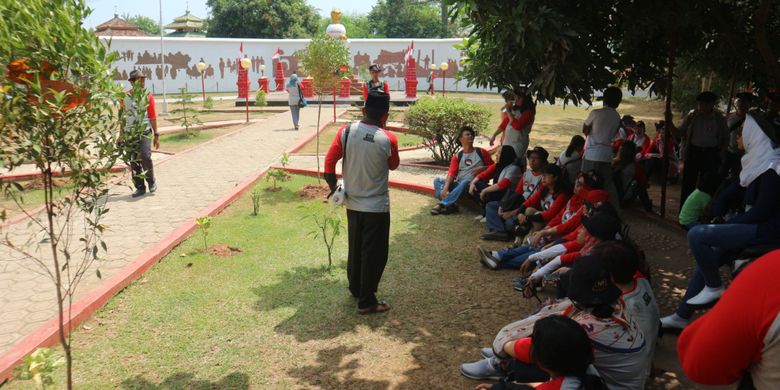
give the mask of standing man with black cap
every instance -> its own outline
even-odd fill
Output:
[[[339,130],[331,145],[325,158],[324,177],[330,188],[332,193],[337,189],[336,166],[337,161],[342,159],[343,188],[346,198],[348,229],[348,262],[347,269],[350,293],[358,299],[358,314],[380,313],[390,310],[390,305],[382,301],[378,301],[375,295],[386,264],[388,255],[390,219],[388,183],[389,170],[397,169],[399,162],[397,139],[394,134],[381,128],[382,118],[386,117],[389,107],[389,95],[380,91],[370,90],[367,96],[363,120],[357,123],[353,123]]]
[[[137,103],[132,98],[132,89],[138,88],[143,90],[145,86],[145,77],[140,70],[136,69],[130,72],[128,80],[132,88],[126,92],[128,96],[124,99],[123,108],[126,118],[124,132],[120,131],[119,142],[130,142],[137,145],[137,154],[130,159],[130,163],[133,173],[133,181],[136,189],[131,197],[138,197],[144,195],[147,190],[144,180],[148,183],[148,191],[154,193],[157,188],[151,155],[153,145],[155,149],[159,149],[159,136],[158,132],[155,101],[152,94],[148,92],[145,101],[147,105],[145,110],[135,107]],[[133,133],[132,131],[139,121],[143,123],[144,129],[140,135],[140,139],[123,139]],[[136,118],[136,113],[141,112],[142,116]]]
[[[715,109],[718,98],[713,92],[705,91],[697,96],[697,107],[686,115],[678,129],[672,124],[671,129],[674,135],[681,140],[681,158],[684,164],[682,181],[680,206],[681,208],[690,193],[695,189],[699,175],[708,172],[717,172],[729,140],[729,134],[725,118],[721,112]]]
[[[369,67],[371,78],[368,82],[363,84],[363,95],[364,101],[366,103],[369,92],[372,91],[383,92],[389,96],[389,87],[387,83],[379,79],[381,71],[380,65],[374,64]]]

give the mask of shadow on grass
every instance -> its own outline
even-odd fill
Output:
[[[499,328],[514,317],[506,312],[507,307],[517,307],[518,298],[510,288],[511,273],[495,273],[482,269],[471,254],[482,230],[469,213],[433,218],[429,214],[430,205],[425,205],[403,216],[395,215],[392,224],[401,225],[391,236],[389,261],[379,287],[378,298],[387,300],[394,307],[389,313],[361,317],[356,312],[356,300],[349,295],[345,279],[343,261],[329,274],[324,267],[299,267],[283,273],[275,283],[252,289],[258,298],[255,308],[262,312],[286,307],[295,309],[294,314],[275,326],[275,332],[295,337],[298,342],[330,340],[344,336],[337,343],[362,344],[358,348],[343,346],[331,348],[332,341],[318,344],[327,347],[318,351],[316,366],[289,369],[288,374],[303,383],[326,388],[390,388],[415,389],[440,387],[442,378],[449,377],[456,383],[462,380],[456,373],[459,363],[478,357],[478,347],[486,345]],[[409,357],[394,370],[404,378],[393,384],[378,379],[370,380],[353,377],[361,365],[377,365],[373,349],[378,347],[389,354]],[[491,285],[506,287],[502,289],[476,288]],[[530,312],[532,305],[528,305],[519,312]],[[466,225],[474,227],[464,231]]]
[[[250,388],[249,381],[249,375],[242,373],[232,373],[215,382],[200,379],[196,379],[194,374],[190,373],[177,373],[170,376],[157,385],[140,375],[124,380],[121,384],[121,388],[125,390],[241,390]]]

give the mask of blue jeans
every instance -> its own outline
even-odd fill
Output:
[[[300,107],[297,105],[289,105],[290,109],[294,126],[297,130],[298,126],[299,120]]]
[[[692,227],[688,234],[689,246],[696,260],[696,266],[690,280],[685,294],[677,309],[677,314],[689,320],[694,312],[685,302],[696,295],[706,286],[713,287],[720,287],[722,283],[719,272],[720,267],[728,263],[733,259],[727,255],[731,252],[737,252],[749,246],[760,242],[757,238],[757,225],[745,224],[723,224],[719,225],[703,224]]]
[[[517,247],[505,249],[498,252],[501,260],[498,264],[498,268],[504,268],[519,269],[531,255],[539,251],[537,248],[525,245],[522,245]]]
[[[443,206],[449,206],[455,204],[462,195],[468,191],[470,181],[463,181],[459,182],[455,181],[450,186],[448,195],[439,202]],[[436,177],[434,181],[435,198],[440,198],[447,180],[442,177]]]
[[[488,203],[487,204],[485,210],[486,214],[487,226],[489,232],[502,232],[509,233],[513,232],[515,223],[518,219],[514,214],[509,220],[505,220],[499,216],[498,211],[500,206],[498,201],[493,201]]]

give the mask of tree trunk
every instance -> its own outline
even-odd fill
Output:
[[[673,72],[675,64],[675,56],[677,35],[676,30],[670,33],[668,60],[667,85],[665,104],[665,124],[663,145],[662,184],[661,195],[660,214],[662,218],[665,218],[666,212],[666,203],[667,187],[669,164],[669,159],[672,149],[667,147],[670,143],[672,120],[673,120],[671,104],[672,100]]]
[[[769,87],[777,87],[780,83],[780,65],[778,65],[778,57],[774,54],[767,37],[767,30],[766,26],[769,18],[770,8],[772,1],[768,0],[762,0],[754,15],[755,25],[755,32],[754,36],[758,50],[764,62],[767,73],[770,77]]]
[[[317,172],[317,177],[318,185],[321,185],[321,180],[320,176],[321,176],[319,153],[320,152],[319,148],[320,142],[320,134],[319,130],[321,113],[322,99],[322,93],[318,93],[318,112],[316,130],[315,128],[316,134],[316,150]]]
[[[441,38],[447,38],[448,23],[447,10],[447,6],[445,1],[441,1],[441,19],[442,25]]]

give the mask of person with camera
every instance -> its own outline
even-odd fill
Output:
[[[126,118],[124,131],[120,131],[117,143],[129,142],[138,150],[131,159],[130,164],[133,174],[133,182],[136,189],[131,196],[135,198],[145,195],[147,191],[146,181],[149,192],[154,193],[157,189],[152,158],[152,146],[159,150],[159,136],[157,122],[155,101],[152,93],[147,93],[147,103],[146,110],[136,107],[137,102],[131,97],[134,88],[138,88],[142,90],[145,88],[145,77],[140,70],[134,69],[130,74],[128,80],[133,88],[127,92],[127,96],[123,101],[123,108]],[[133,128],[137,125],[138,121],[143,122],[144,129],[139,139],[129,139],[133,132]],[[144,116],[139,118],[135,117],[140,113]]]
[[[390,211],[388,185],[389,170],[395,170],[399,164],[399,160],[397,140],[394,134],[381,128],[382,118],[386,116],[389,108],[389,95],[383,92],[371,90],[367,96],[363,120],[349,125],[339,130],[330,147],[325,158],[324,177],[331,191],[331,195],[337,190],[336,163],[342,159],[343,188],[346,199],[348,230],[348,259],[347,272],[350,293],[358,300],[358,314],[382,313],[391,309],[390,305],[377,299],[375,295],[387,261],[389,245]]]

